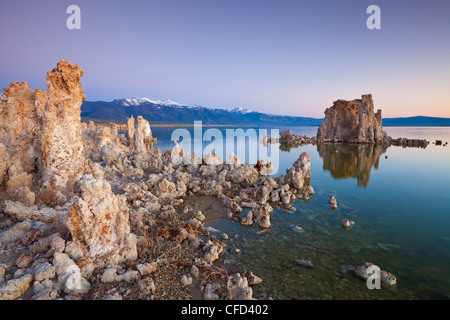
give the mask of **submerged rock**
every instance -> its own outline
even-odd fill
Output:
[[[353,221],[347,220],[349,219],[344,218],[342,221],[342,226],[345,227],[350,227],[350,226],[355,224],[355,222]]]
[[[396,284],[396,278],[390,273],[381,269],[380,267],[372,263],[366,262],[362,266],[350,267],[349,270],[354,272],[360,279],[366,280],[370,278],[376,280],[374,279],[379,279],[383,285],[388,286],[392,286]]]
[[[331,208],[333,209],[337,209],[337,202],[334,196],[332,194],[328,199],[328,203],[329,203]]]
[[[243,274],[243,276],[245,276],[247,278],[249,286],[250,285],[256,285],[260,284],[263,280],[259,277],[255,275],[250,271],[248,271]]]
[[[298,259],[300,260],[295,260],[296,263],[300,265],[308,268],[312,268],[314,266],[312,262],[310,260]]]
[[[303,228],[297,225],[291,224],[289,227],[290,230],[294,232],[301,233],[305,232]]]

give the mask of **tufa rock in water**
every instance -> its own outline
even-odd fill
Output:
[[[378,266],[372,263],[366,262],[362,266],[350,267],[349,266],[348,270],[354,272],[356,276],[364,280],[370,279],[368,277],[374,278],[378,278],[381,282],[381,284],[388,287],[396,285],[396,277],[387,271],[383,270]]]
[[[345,228],[351,227],[350,226],[355,224],[355,222],[354,221],[350,221],[349,219],[344,218],[342,221],[342,226]]]
[[[340,142],[363,143],[380,143],[388,137],[382,129],[382,124],[381,109],[374,113],[374,105],[372,95],[367,95],[362,95],[362,99],[356,99],[351,101],[341,100],[335,101],[332,107],[326,109],[324,122],[319,127],[316,139],[320,142]]]
[[[337,202],[334,196],[335,195],[332,195],[328,198],[328,202],[331,208],[333,209],[337,209],[338,205],[337,207]]]

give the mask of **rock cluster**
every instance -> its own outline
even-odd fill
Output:
[[[378,266],[372,263],[367,262],[360,266],[353,267],[351,266],[347,267],[348,270],[354,273],[358,277],[364,280],[368,280],[370,276],[370,278],[374,280],[378,278],[383,286],[387,286],[388,287],[396,285],[396,277],[387,271],[383,270]]]
[[[398,138],[394,139],[389,137],[388,136],[388,141],[390,145],[401,146],[407,148],[405,147],[409,147],[426,148],[430,142],[425,139],[418,139]]]
[[[381,144],[387,146],[392,145],[406,147],[415,147],[426,148],[430,141],[422,139],[394,138],[390,137],[383,131],[381,111],[379,108],[374,114],[374,102],[371,94],[362,95],[361,99],[357,99],[349,101],[345,100],[338,100],[334,102],[332,107],[325,109],[325,117],[319,128],[315,137],[310,137],[294,134],[289,130],[284,130],[280,131],[279,137],[272,137],[266,136],[262,139],[262,143],[266,145],[269,143],[280,143],[280,149],[287,151],[294,148],[307,144],[314,144],[322,145],[329,142],[341,142],[363,144]]]
[[[0,234],[0,299],[18,299],[32,286],[32,299],[79,299],[83,296],[98,297],[98,284],[128,283],[123,290],[109,291],[101,298],[120,299],[131,292],[126,286],[137,286],[139,297],[167,297],[158,289],[165,280],[163,270],[190,266],[192,275],[180,275],[179,286],[190,286],[201,273],[219,273],[213,264],[224,250],[225,244],[209,234],[205,227],[206,217],[202,212],[182,205],[186,197],[205,196],[215,197],[226,209],[223,217],[270,229],[270,215],[274,206],[281,206],[292,211],[291,200],[308,200],[315,192],[309,184],[310,172],[310,157],[304,152],[285,174],[272,179],[269,175],[274,166],[259,160],[256,165],[244,164],[233,153],[225,163],[214,153],[200,157],[194,153],[188,155],[175,143],[174,148],[165,152],[153,147],[155,142],[148,121],[139,116],[128,118],[125,133],[115,124],[80,123],[80,107],[84,97],[80,81],[83,74],[79,66],[62,60],[47,76],[48,92],[29,89],[27,83],[12,83],[0,99],[0,177],[1,181]],[[227,275],[226,284],[208,283],[204,287],[204,298],[252,299],[251,285],[256,285],[262,280],[250,273]],[[241,220],[240,213],[249,208],[247,216]],[[200,232],[209,239],[200,238]]]
[[[293,134],[291,130],[281,130],[278,137],[271,137],[267,136],[263,137],[261,142],[266,146],[270,143],[280,143],[280,149],[284,151],[290,151],[291,148],[296,148],[303,145],[310,144],[316,145],[317,141],[316,137],[310,137]]]

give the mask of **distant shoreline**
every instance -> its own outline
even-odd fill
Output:
[[[149,122],[150,126],[153,127],[194,127],[195,124],[189,123],[153,123]],[[252,125],[230,124],[202,124],[203,127],[259,127],[259,125]],[[127,122],[123,121],[105,121],[86,120],[82,119],[81,122],[84,123],[88,123],[89,121],[93,121],[96,124],[103,125],[107,125],[111,123],[113,123],[121,125],[127,125]]]
[[[450,124],[383,124],[383,127],[450,127]],[[259,127],[266,128],[269,126],[266,124],[261,125],[253,124],[208,124],[202,123],[202,127]],[[194,123],[154,123],[148,122],[153,127],[194,127]],[[124,121],[105,121],[85,120],[83,118],[82,122],[87,123],[90,121],[92,121],[96,124],[103,125],[108,125],[111,123],[122,125],[128,124]],[[291,127],[293,128],[298,127],[319,127],[319,125],[292,125],[274,124],[273,127],[282,127],[286,128]]]

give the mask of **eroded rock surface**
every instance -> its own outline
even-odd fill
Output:
[[[326,109],[324,122],[319,127],[316,139],[320,142],[340,142],[363,143],[380,143],[387,137],[386,133],[382,130],[382,118],[380,109],[374,114],[374,104],[371,93],[367,95],[362,95],[362,99],[356,99],[351,101],[341,100],[335,101],[332,107]]]
[[[81,138],[81,124],[80,109],[82,102],[85,98],[80,80],[84,73],[78,65],[74,65],[67,61],[60,61],[55,69],[47,74],[47,81],[48,93],[38,89],[32,91],[26,82],[13,82],[10,87],[4,89],[4,95],[1,99],[0,110],[0,139],[5,147],[0,146],[0,156],[6,160],[0,168],[0,177],[4,177],[7,172],[7,191],[9,196],[14,199],[23,200],[27,203],[34,202],[30,193],[40,190],[40,195],[48,201],[56,200],[61,203],[66,201],[71,189],[72,184],[83,173],[84,163],[83,144]]]
[[[85,176],[80,181],[81,197],[76,197],[74,204],[70,209],[65,223],[71,234],[73,241],[78,242],[86,249],[90,258],[99,263],[103,260],[112,263],[119,263],[128,259],[133,260],[137,258],[136,243],[136,239],[134,234],[130,232],[129,217],[126,207],[120,198],[112,193],[110,184],[106,181],[96,179],[91,176]]]
[[[306,153],[302,153],[285,175],[270,177],[274,165],[259,160],[255,165],[245,164],[235,155],[231,154],[228,161],[222,161],[215,152],[207,155],[187,154],[176,142],[173,149],[163,152],[153,146],[157,141],[153,138],[149,122],[140,116],[131,116],[126,124],[80,123],[80,107],[84,97],[80,80],[83,74],[79,66],[63,60],[47,76],[48,92],[30,89],[26,83],[12,83],[0,98],[0,178],[2,183],[0,221],[0,280],[3,298],[22,299],[25,291],[32,285],[34,300],[65,298],[69,299],[121,297],[128,298],[136,291],[140,298],[168,298],[168,293],[160,289],[173,281],[167,278],[175,268],[186,268],[179,277],[179,286],[188,286],[196,280],[185,274],[189,269],[197,280],[223,272],[214,266],[227,245],[211,235],[205,226],[208,220],[206,208],[181,207],[188,197],[214,197],[221,209],[215,213],[240,222],[243,208],[250,208],[251,214],[241,220],[268,230],[271,226],[270,216],[275,206],[294,211],[290,203],[294,200],[308,200],[315,192],[309,184],[310,172],[310,158]],[[252,299],[252,290],[247,285],[256,285],[262,280],[249,272],[246,276],[236,275],[228,279],[228,273],[219,278],[225,283],[207,283],[204,299]],[[104,294],[97,284],[111,285],[117,282],[123,283]],[[171,293],[176,295],[185,291],[175,290]]]

